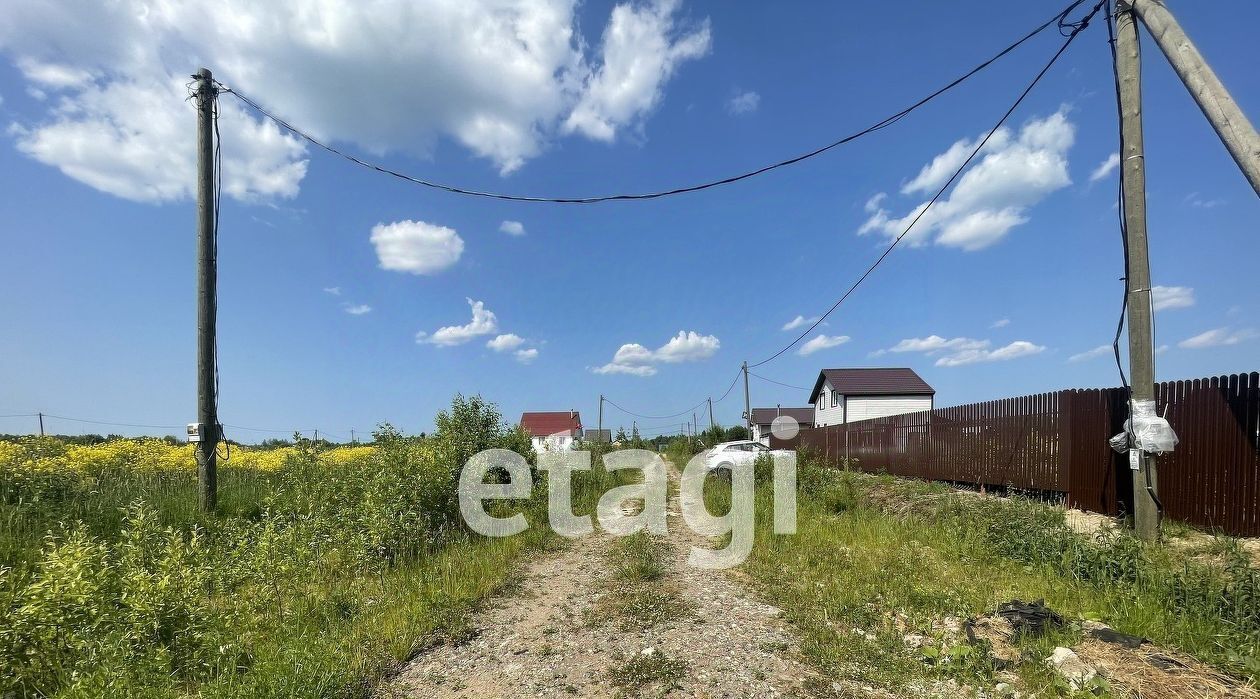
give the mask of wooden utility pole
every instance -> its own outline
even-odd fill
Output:
[[[602,440],[602,421],[604,397],[601,393],[599,396],[598,419],[597,425],[598,439]]]
[[[1116,11],[1116,49],[1121,117],[1121,170],[1127,250],[1126,274],[1130,378],[1130,421],[1134,415],[1134,407],[1146,401],[1154,401],[1154,364],[1151,289],[1146,220],[1144,153],[1141,101],[1141,73],[1139,35],[1131,3],[1121,0]],[[1130,462],[1134,469],[1135,530],[1140,538],[1150,541],[1158,540],[1160,515],[1157,493],[1157,474],[1154,456],[1134,448],[1130,454]]]
[[[214,130],[216,91],[210,69],[203,68],[198,73],[196,104],[198,115],[197,157],[198,163],[197,189],[198,203],[197,268],[197,418],[201,431],[201,440],[196,445],[196,459],[198,467],[199,503],[202,510],[208,512],[215,510],[217,502],[217,460],[218,426],[215,378],[216,299],[217,295],[216,224]]]
[[[748,366],[745,360],[742,365],[744,384],[745,408],[746,427],[750,439],[751,437],[752,420],[750,404],[749,389]]]
[[[39,425],[39,433],[41,437],[45,436],[43,417],[42,411],[38,413]]]
[[[711,397],[709,397],[708,400],[709,417],[710,429],[714,428],[713,409],[713,402]]]
[[[1210,67],[1161,0],[1120,0],[1119,11],[1131,10],[1149,30],[1152,36],[1255,191],[1260,196],[1260,136]]]

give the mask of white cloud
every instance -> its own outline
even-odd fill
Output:
[[[879,211],[883,201],[887,198],[887,193],[883,192],[879,192],[868,199],[865,203],[863,207],[866,212],[873,214]]]
[[[503,352],[515,349],[525,342],[524,338],[512,333],[508,333],[499,335],[487,342],[486,347],[497,352]]]
[[[706,20],[693,32],[678,31],[675,2],[623,3],[614,7],[597,56],[579,30],[576,0],[466,0],[460,3],[389,0],[367,4],[324,0],[289,3],[226,0],[211,9],[195,0],[127,0],[90,4],[53,0],[8,6],[0,17],[0,50],[20,66],[29,91],[47,95],[45,115],[18,126],[19,150],[93,187],[129,199],[154,202],[189,198],[193,195],[194,149],[171,145],[190,142],[194,121],[185,86],[194,67],[213,66],[216,77],[321,139],[348,144],[378,155],[390,151],[431,158],[437,139],[449,137],[507,174],[542,152],[562,129],[609,141],[619,128],[640,124],[660,100],[665,85],[682,62],[708,52],[710,34]],[[307,169],[303,144],[241,111],[233,97],[221,97],[225,189],[230,196],[249,200],[293,197]]]
[[[1030,342],[1019,340],[993,350],[971,349],[941,357],[935,362],[935,366],[950,367],[982,362],[1004,361],[1040,353],[1046,349],[1044,346],[1036,345]]]
[[[931,335],[924,338],[911,338],[902,340],[887,350],[891,352],[919,352],[927,354],[933,354],[947,350],[955,351],[964,350],[971,350],[987,348],[991,343],[987,340],[980,340],[963,337],[947,339],[937,335]]]
[[[63,91],[43,121],[35,125],[18,123],[11,128],[18,150],[37,161],[57,168],[64,174],[94,188],[125,199],[153,203],[191,198],[195,193],[196,156],[194,147],[177,147],[192,142],[195,125],[194,113],[187,103],[186,76],[159,76],[143,81],[90,82]],[[224,194],[246,202],[295,197],[307,167],[304,146],[293,137],[282,134],[277,127],[252,119],[235,104],[221,99],[222,168]]]
[[[793,319],[784,324],[781,329],[784,331],[790,331],[806,325],[811,325],[819,320],[819,316],[812,316],[807,318],[802,315],[798,315]]]
[[[1162,286],[1156,285],[1151,288],[1153,309],[1156,311],[1189,307],[1195,304],[1194,290],[1190,287],[1176,286]]]
[[[654,351],[638,343],[623,344],[616,352],[611,362],[591,370],[596,374],[614,374],[618,373],[642,376],[651,376],[657,372],[656,364],[698,361],[712,357],[720,347],[719,339],[712,335],[701,335],[693,331],[680,331],[678,335],[673,337],[662,346]]]
[[[916,352],[931,356],[937,356],[936,366],[950,367],[982,362],[1004,361],[1043,352],[1046,348],[1024,340],[1018,340],[996,349],[989,349],[992,343],[988,340],[960,337],[949,339],[936,335],[931,335],[923,338],[910,338],[902,340],[886,351],[891,352]]]
[[[746,91],[735,95],[728,101],[727,106],[728,111],[737,115],[755,111],[759,108],[760,97],[759,93],[752,91]]]
[[[1091,183],[1106,178],[1119,167],[1120,159],[1119,152],[1111,154],[1101,163],[1095,169],[1088,178]]]
[[[378,224],[372,228],[370,239],[375,247],[381,269],[406,272],[419,275],[432,274],[454,265],[460,258],[464,249],[464,241],[453,229],[420,221],[405,220],[387,224]]]
[[[849,336],[830,336],[821,334],[805,342],[798,351],[799,356],[807,356],[822,350],[838,346],[851,340]]]
[[[1210,330],[1178,342],[1178,347],[1190,349],[1196,349],[1235,345],[1245,341],[1253,339],[1260,335],[1253,329],[1243,329],[1235,330],[1225,327]]]
[[[680,331],[678,335],[672,338],[654,353],[654,358],[658,361],[668,363],[676,363],[706,359],[714,355],[721,345],[718,338],[712,335],[701,335],[693,331]]]
[[[514,236],[523,236],[525,233],[524,225],[518,221],[508,220],[504,220],[499,227],[499,231]]]
[[[1010,318],[1002,318],[993,322],[990,326],[990,328],[995,329],[1005,327],[1010,324]]]
[[[1074,126],[1067,118],[1065,108],[1051,115],[1027,122],[1016,136],[1007,128],[996,131],[972,166],[958,179],[951,192],[924,214],[904,239],[908,245],[924,245],[930,242],[972,251],[986,247],[1000,240],[1014,227],[1028,221],[1028,209],[1053,192],[1070,184],[1066,155],[1074,140]],[[935,193],[974,149],[979,140],[964,139],[957,142],[922,168],[916,176],[902,187],[902,194]],[[882,205],[882,199],[876,198],[867,202],[868,219],[856,231],[860,235],[877,232],[891,239],[901,235],[928,204],[923,202],[901,217],[894,217]]]
[[[515,351],[514,356],[519,363],[528,364],[532,362],[537,358],[539,351],[537,348],[530,348]]]
[[[1193,192],[1183,199],[1188,204],[1196,208],[1202,208],[1211,209],[1226,203],[1223,199],[1204,199],[1199,192]]]
[[[466,299],[471,308],[472,318],[470,322],[461,326],[448,326],[442,327],[430,334],[422,331],[416,334],[416,342],[422,344],[430,344],[445,347],[463,344],[477,337],[495,333],[498,329],[496,314],[484,308],[484,302]]]
[[[1068,362],[1080,362],[1096,358],[1113,353],[1113,349],[1111,345],[1101,345],[1092,349],[1070,356]]]
[[[347,313],[353,315],[363,315],[372,312],[372,306],[365,304],[361,304],[355,305],[347,304],[343,306],[343,310]]]
[[[612,143],[620,127],[636,125],[657,106],[662,97],[662,87],[682,62],[704,56],[710,50],[711,37],[708,19],[704,20],[693,32],[678,32],[674,16],[679,0],[653,0],[644,3],[616,5],[600,42],[601,63],[586,78],[581,97],[562,125],[565,132],[579,132],[593,139]]]
[[[333,286],[335,287],[327,287],[323,288],[323,291],[331,295],[336,296],[341,296],[341,291],[340,287]]]

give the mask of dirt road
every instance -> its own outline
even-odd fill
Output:
[[[614,538],[599,532],[573,542],[561,552],[542,557],[527,566],[517,593],[491,601],[475,620],[476,634],[464,644],[439,646],[416,658],[389,688],[401,696],[430,698],[557,697],[674,697],[723,698],[815,696],[804,688],[815,683],[814,674],[799,658],[797,641],[778,617],[780,611],[759,601],[729,573],[692,568],[685,563],[690,545],[711,545],[684,526],[675,493],[671,493],[668,510],[669,536],[658,538],[664,574],[650,583],[620,580],[616,570]]]

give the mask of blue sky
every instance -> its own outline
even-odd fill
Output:
[[[183,76],[201,66],[297,125],[391,167],[462,186],[552,196],[654,190],[728,175],[815,147],[893,113],[987,57],[1058,10],[1058,3],[932,3],[622,4],[519,0],[494,11],[481,6],[354,9],[238,7],[213,16],[192,5],[130,2],[82,13],[57,2],[10,8],[0,20],[0,227],[4,240],[0,264],[0,414],[36,412],[141,424],[180,425],[194,416],[194,112],[183,100]],[[897,221],[929,197],[964,146],[985,133],[1062,40],[1052,28],[990,69],[892,127],[805,163],[720,189],[651,202],[571,206],[467,200],[368,172],[294,141],[222,97],[226,187],[220,235],[221,420],[229,425],[363,434],[381,420],[422,432],[455,392],[482,393],[514,420],[521,410],[578,409],[593,427],[599,393],[636,413],[667,415],[723,393],[743,360],[762,360],[794,336],[783,325],[822,313],[881,251]],[[938,405],[1119,382],[1110,354],[1089,352],[1111,342],[1121,293],[1114,171],[1098,170],[1116,149],[1115,106],[1104,26],[1089,27],[1030,96],[920,236],[908,238],[818,332],[827,346],[804,356],[795,348],[756,373],[789,384],[809,387],[821,367],[911,365],[936,388]],[[1164,299],[1157,318],[1159,380],[1256,370],[1259,290],[1248,270],[1260,251],[1260,203],[1154,45],[1146,43],[1144,79],[1152,276]],[[1260,116],[1260,83],[1248,28],[1260,22],[1260,5],[1239,1],[1172,7],[1247,114]],[[753,405],[804,405],[807,393],[752,379]],[[739,387],[715,407],[719,422],[737,423],[743,398]],[[149,431],[53,422],[55,431]],[[632,418],[607,406],[604,426],[629,428]],[[33,430],[30,418],[3,418],[0,431]],[[680,419],[638,421],[650,434]],[[247,442],[267,434],[228,430]]]

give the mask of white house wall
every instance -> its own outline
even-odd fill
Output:
[[[815,426],[823,426],[841,424],[845,421],[845,396],[841,395],[837,398],[836,404],[832,406],[832,385],[825,379],[815,407]]]
[[[932,398],[928,396],[854,396],[849,398],[848,405],[848,418],[850,422],[907,413],[932,410]]]

